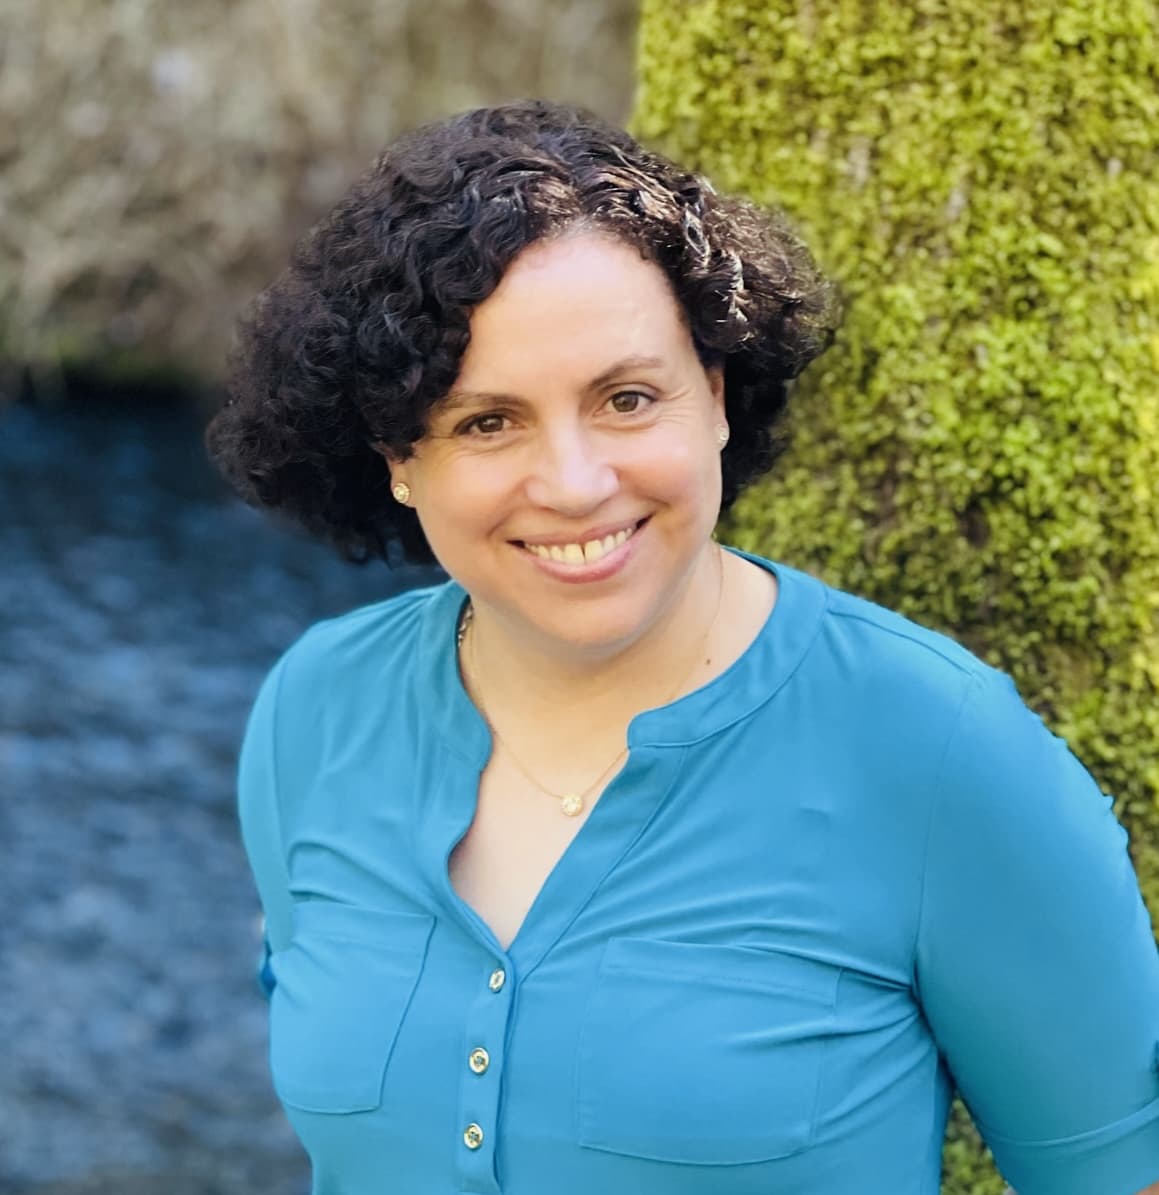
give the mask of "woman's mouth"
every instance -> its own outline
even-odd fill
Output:
[[[549,545],[523,542],[522,546],[540,558],[566,564],[578,565],[594,563],[610,553],[627,541],[642,525],[644,520],[601,537],[582,542],[554,543]]]
[[[535,558],[547,571],[560,579],[598,580],[616,573],[628,556],[625,547],[648,522],[648,517],[597,537],[569,542],[538,543],[523,541],[512,541],[519,547]]]

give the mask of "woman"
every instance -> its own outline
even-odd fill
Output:
[[[247,730],[240,771],[241,821],[272,948],[271,1057],[274,1085],[313,1161],[317,1195],[470,1191],[522,1195],[936,1192],[948,1103],[956,1083],[1019,1195],[1130,1195],[1159,1178],[1159,958],[1119,825],[1085,770],[1021,703],[1008,680],[950,641],[784,566],[714,544],[717,516],[772,459],[789,383],[830,339],[834,302],[804,248],[778,219],[728,198],[602,123],[568,109],[532,102],[468,113],[397,142],[305,242],[245,326],[228,406],[209,429],[212,453],[249,501],[289,513],[354,556],[438,560],[452,580],[317,625],[280,660],[261,690]]]

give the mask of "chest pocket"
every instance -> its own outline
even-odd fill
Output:
[[[380,1104],[384,1077],[399,1027],[421,973],[434,920],[426,914],[381,911],[320,900],[296,903],[291,943],[271,959],[276,982],[270,1005],[270,1063],[275,1091],[286,1104],[312,1112],[346,1113],[372,1110]]]
[[[826,1038],[832,1032],[839,968],[784,953],[759,949],[624,938],[609,942],[581,1032],[577,1062],[577,1130],[581,1146],[640,1158],[690,1164],[723,1165],[769,1161],[807,1149],[814,1135]]]

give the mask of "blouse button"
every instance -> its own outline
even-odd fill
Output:
[[[483,1141],[483,1132],[479,1124],[471,1123],[466,1128],[463,1135],[464,1142],[468,1148],[474,1150],[479,1148]]]
[[[493,971],[489,979],[489,987],[492,992],[498,992],[503,988],[506,978],[505,971],[501,968]]]
[[[472,1050],[469,1056],[469,1065],[471,1070],[477,1074],[483,1074],[487,1069],[489,1065],[489,1053],[483,1048],[479,1047]]]

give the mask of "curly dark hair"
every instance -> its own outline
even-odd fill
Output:
[[[247,502],[283,513],[335,544],[351,560],[403,558],[419,564],[434,560],[414,512],[391,498],[387,468],[372,441],[404,460],[423,434],[429,411],[452,387],[468,344],[471,311],[491,294],[516,256],[532,243],[578,226],[610,233],[663,269],[682,308],[701,363],[723,366],[727,417],[733,434],[722,456],[722,510],[727,510],[743,487],[770,467],[785,442],[779,428],[792,379],[831,342],[838,314],[835,294],[783,214],[717,194],[707,180],[638,145],[627,133],[581,110],[532,99],[473,111],[419,129],[399,139],[296,246],[289,267],[257,300],[242,321],[230,368],[227,402],[206,429],[207,446],[219,469]]]

